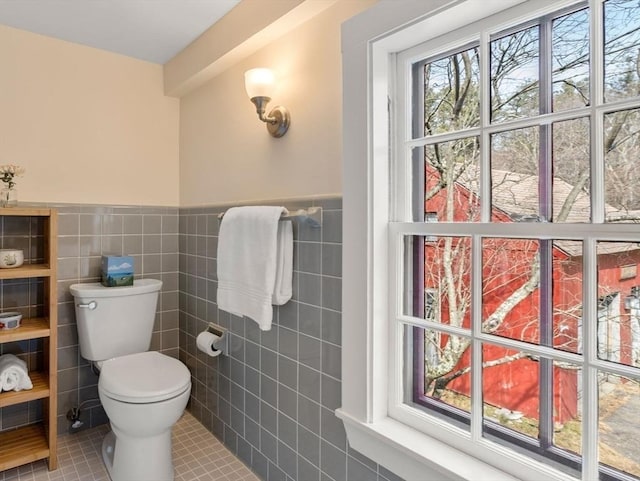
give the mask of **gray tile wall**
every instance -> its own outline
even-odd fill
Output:
[[[64,416],[72,405],[76,406],[86,400],[97,398],[97,377],[92,371],[89,363],[80,356],[73,300],[68,287],[75,282],[99,282],[102,255],[133,255],[136,278],[156,278],[163,281],[150,348],[178,358],[178,208],[130,207],[93,207],[61,206],[59,210],[58,267],[58,290],[59,300],[58,377],[58,411],[59,429],[62,433],[70,425]],[[104,423],[107,419],[102,407],[93,402],[83,407],[86,424],[92,426]]]
[[[294,221],[294,275],[292,300],[283,306],[274,308],[274,323],[270,331],[261,331],[253,320],[230,315],[216,307],[216,262],[219,221],[217,215],[226,209],[221,207],[180,209],[179,239],[180,251],[180,358],[191,369],[193,386],[189,410],[264,480],[341,481],[398,480],[395,475],[349,447],[342,422],[333,415],[341,400],[341,305],[342,205],[340,198],[310,202],[283,203],[289,210],[318,204],[324,208],[322,228],[313,228],[303,222]],[[195,339],[198,333],[206,329],[208,322],[214,322],[230,330],[230,356],[211,358],[196,349]]]
[[[99,282],[101,255],[130,255],[134,256],[136,277],[153,277],[164,281],[158,305],[151,348],[178,358],[178,208],[88,206],[74,205],[49,205],[58,209],[58,380],[58,429],[61,434],[70,427],[65,415],[70,408],[88,400],[97,398],[97,377],[86,360],[80,356],[73,301],[68,287],[75,282]],[[33,258],[42,257],[42,243],[38,239],[43,229],[35,220],[28,226],[16,218],[6,218],[2,227],[2,244],[28,249]],[[0,281],[4,302],[2,308],[8,307],[36,311],[42,308],[43,297],[40,281]],[[37,421],[42,417],[40,401],[0,409],[0,431]],[[35,340],[28,342],[5,344],[1,348],[30,360],[32,369],[42,364],[42,342]],[[97,402],[90,402],[82,406],[81,419],[88,428],[107,422],[106,414]],[[36,236],[29,246],[29,233]]]

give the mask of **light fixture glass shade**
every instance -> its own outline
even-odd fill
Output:
[[[255,68],[245,72],[245,87],[247,94],[250,99],[257,97],[272,97],[273,90],[275,83],[275,77],[272,71],[266,68]]]

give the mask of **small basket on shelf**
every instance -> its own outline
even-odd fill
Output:
[[[15,329],[19,327],[21,322],[22,316],[19,312],[4,312],[0,314],[0,331],[4,330],[8,330]]]

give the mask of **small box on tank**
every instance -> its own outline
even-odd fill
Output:
[[[132,286],[134,282],[134,261],[132,256],[102,256],[101,282],[104,286],[109,287]]]

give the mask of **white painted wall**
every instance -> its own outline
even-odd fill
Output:
[[[19,164],[26,168],[26,175],[18,179],[19,200],[33,202],[62,202],[100,204],[178,205],[178,154],[179,100],[164,96],[162,66],[99,50],[7,27],[0,26],[0,112],[0,164]]]
[[[340,26],[343,21],[374,4],[377,0],[340,0],[323,12],[221,73],[201,87],[182,97],[180,109],[180,206],[191,206],[246,201],[334,195],[342,193],[342,110]],[[259,66],[272,68],[278,75],[280,83],[271,105],[282,105],[291,110],[292,124],[288,133],[280,139],[272,138],[257,117],[255,111],[244,90],[244,71]]]
[[[181,85],[196,84],[203,71],[193,70],[190,52],[162,66],[0,25],[0,59],[5,73],[0,80],[0,164],[13,163],[26,167],[26,175],[18,179],[19,201],[186,206],[257,200],[341,195],[342,110],[340,24],[373,4],[378,0],[288,0],[291,11],[275,22],[286,31],[280,37],[272,27],[266,35],[248,38],[253,53],[227,67],[209,81],[178,98],[167,97],[164,82],[176,81],[177,65],[184,67]],[[244,91],[243,71],[260,65],[274,69],[281,80],[272,104],[285,105],[292,112],[292,127],[282,139],[270,138]],[[256,38],[276,39],[255,48]],[[202,55],[195,56],[204,71]]]

